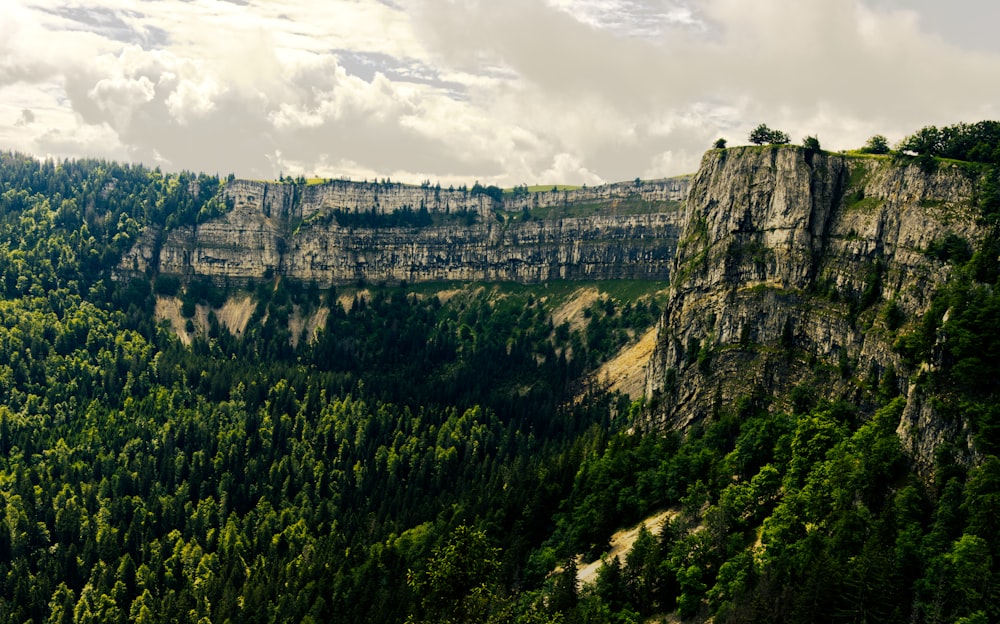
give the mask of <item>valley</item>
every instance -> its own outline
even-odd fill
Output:
[[[244,181],[93,160],[55,162],[0,152],[0,615],[10,622],[622,622],[986,622],[998,619],[1000,423],[996,379],[1000,371],[1000,124],[983,123],[922,131],[898,153],[824,152],[815,146],[767,145],[711,149],[693,177],[552,190],[437,187],[329,180]]]

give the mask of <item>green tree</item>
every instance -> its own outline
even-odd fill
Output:
[[[936,126],[927,126],[922,128],[912,135],[905,137],[899,145],[899,150],[905,152],[913,152],[920,155],[935,156],[941,155],[944,146],[941,132]]]
[[[706,586],[702,579],[703,572],[698,566],[692,565],[678,571],[677,576],[680,592],[677,602],[678,615],[686,619],[691,617],[697,613],[701,606],[702,598],[706,590]]]
[[[877,134],[869,138],[864,147],[859,150],[863,153],[874,154],[888,154],[890,150],[888,142],[885,136]]]
[[[60,582],[56,589],[53,593],[49,603],[50,614],[46,624],[73,624],[74,608],[76,602],[76,598],[74,592],[68,588],[65,582]]]
[[[643,525],[640,529],[632,548],[626,557],[626,562],[623,570],[627,586],[629,587],[632,604],[640,614],[646,616],[653,613],[658,571],[660,563],[660,555],[657,541],[649,530]]]
[[[628,590],[620,560],[616,555],[608,560],[604,560],[598,570],[595,585],[595,592],[612,611],[619,611],[625,606]]]
[[[817,152],[821,150],[820,142],[817,137],[812,135],[807,135],[803,140],[803,146],[807,151]]]
[[[484,532],[462,524],[454,530],[445,544],[434,550],[423,575],[411,575],[410,585],[421,598],[422,606],[430,621],[446,621],[461,622],[484,621],[483,617],[488,614],[491,605],[497,597],[501,566],[498,549],[492,546]]]
[[[965,534],[954,543],[950,553],[946,555],[950,576],[950,580],[955,592],[956,604],[962,614],[977,610],[992,600],[992,559],[987,542],[980,536]]]
[[[756,145],[762,145],[769,142],[772,132],[770,128],[764,124],[760,124],[750,132],[749,137],[748,136],[750,142]]]
[[[770,144],[774,145],[779,144],[787,144],[789,141],[789,136],[784,132],[777,130],[773,130],[766,125],[762,123],[750,132],[749,137],[749,141],[756,145]]]
[[[550,607],[554,613],[570,611],[576,608],[579,596],[578,579],[578,565],[575,557],[568,557],[563,566],[563,571],[557,575],[551,592]]]

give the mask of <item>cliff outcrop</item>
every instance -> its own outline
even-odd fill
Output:
[[[496,211],[517,211],[587,204],[603,204],[611,208],[622,202],[666,203],[683,201],[687,193],[689,177],[617,183],[563,190],[555,188],[548,191],[504,193],[494,187],[452,188],[445,189],[427,184],[418,186],[389,182],[359,182],[335,180],[309,185],[243,180],[232,180],[224,187],[223,196],[232,205],[269,217],[284,219],[307,219],[319,213],[335,210],[353,213],[391,214],[401,210],[426,211],[432,214],[450,214],[471,213],[485,220],[492,219]]]
[[[647,428],[682,428],[711,416],[716,409],[758,403],[788,410],[787,392],[798,384],[820,396],[843,397],[864,405],[864,385],[881,381],[909,398],[899,429],[904,446],[926,469],[940,440],[956,437],[958,424],[926,426],[935,419],[919,385],[907,382],[915,374],[892,346],[900,333],[914,326],[930,306],[932,293],[949,279],[953,267],[927,252],[938,242],[950,238],[975,243],[983,238],[974,207],[975,181],[956,165],[943,165],[932,172],[890,160],[811,152],[797,147],[751,147],[707,152],[690,190],[673,269],[671,290],[646,380],[653,410]]]
[[[275,274],[325,285],[363,280],[378,281],[508,280],[530,282],[557,279],[668,279],[689,178],[679,178],[560,191],[495,195],[394,184],[335,182],[313,186],[242,181],[229,182],[222,193],[231,209],[221,217],[167,231],[149,229],[122,261],[121,272],[199,276],[221,283],[239,284]],[[341,225],[338,218],[346,214],[367,217],[401,213],[426,215],[427,222],[418,226]]]

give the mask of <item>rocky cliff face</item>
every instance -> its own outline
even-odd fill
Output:
[[[708,152],[691,186],[674,265],[670,299],[662,319],[658,343],[648,370],[647,392],[654,407],[649,428],[682,428],[740,400],[771,401],[799,384],[815,388],[820,396],[842,396],[864,404],[863,381],[897,376],[898,390],[909,398],[899,431],[905,447],[926,467],[933,461],[932,450],[942,438],[955,436],[939,419],[936,427],[925,426],[935,419],[918,386],[906,384],[912,373],[891,346],[900,332],[913,325],[929,307],[931,293],[948,279],[952,267],[925,252],[950,234],[974,243],[982,238],[973,212],[974,182],[955,166],[943,166],[933,173],[885,159],[811,153],[797,147],[750,147]]]
[[[223,192],[225,198],[237,208],[244,208],[269,218],[288,219],[307,219],[323,211],[340,210],[351,213],[367,213],[388,214],[405,209],[416,211],[424,209],[433,214],[473,213],[484,220],[491,219],[496,210],[512,211],[589,203],[605,204],[610,208],[623,201],[636,201],[660,203],[683,201],[688,193],[689,177],[609,184],[568,190],[556,190],[519,194],[505,193],[499,199],[484,190],[448,189],[428,185],[414,186],[397,183],[359,182],[332,180],[323,184],[303,185],[241,180],[229,181]]]
[[[391,184],[335,182],[312,186],[241,181],[230,182],[223,193],[232,209],[221,218],[168,231],[150,230],[122,261],[121,271],[208,277],[219,283],[240,283],[274,274],[316,282],[321,285],[366,279],[372,281],[509,280],[532,282],[553,279],[668,279],[689,178],[598,186],[570,191],[552,191],[497,198],[484,194]],[[467,215],[469,220],[444,219],[443,224],[418,227],[349,227],[338,225],[334,212],[389,215],[400,210],[424,211],[434,215]],[[523,219],[523,213],[550,207],[548,218]]]

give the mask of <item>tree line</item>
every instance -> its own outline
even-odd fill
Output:
[[[628,434],[644,405],[586,386],[587,374],[660,317],[656,300],[602,296],[573,323],[557,323],[544,289],[474,288],[440,299],[406,287],[329,289],[271,279],[255,285],[253,315],[243,335],[234,335],[215,314],[228,293],[211,284],[152,275],[121,283],[110,279],[111,270],[145,227],[182,227],[215,210],[217,179],[93,161],[44,162],[5,152],[0,155],[0,567],[0,620],[15,622],[629,622],[668,612],[725,622],[985,622],[998,620],[996,499],[1000,488],[996,400],[997,236],[981,241],[946,240],[927,250],[955,275],[921,319],[894,322],[900,357],[936,365],[913,381],[935,398],[940,414],[963,424],[976,446],[976,462],[947,442],[939,447],[931,481],[918,478],[895,433],[905,401],[885,380],[857,377],[852,397],[832,396],[802,385],[787,401],[748,391],[684,433]],[[154,317],[157,296],[211,309],[207,330],[186,346]],[[581,587],[577,566],[602,555],[613,532],[663,510],[671,520],[639,535],[628,554],[605,559],[594,582]],[[935,144],[931,158],[963,156],[989,165],[990,125],[984,121]],[[323,307],[327,316],[314,335],[292,337],[292,318]],[[987,175],[976,200],[985,220],[998,213]]]

